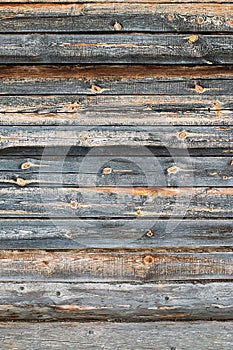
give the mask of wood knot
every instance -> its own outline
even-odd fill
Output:
[[[198,17],[197,20],[198,24],[202,24],[204,21],[205,20],[201,17]]]
[[[170,21],[174,20],[174,16],[170,14],[167,16],[167,17],[169,21]]]
[[[74,200],[73,199],[70,203],[71,208],[76,209],[78,205],[77,201]]]
[[[184,130],[182,131],[178,134],[179,139],[180,138],[181,139],[185,139],[187,136],[187,132]]]
[[[104,175],[107,175],[112,173],[112,169],[108,167],[107,167],[103,169],[102,172]]]
[[[116,21],[113,27],[114,27],[115,30],[118,31],[122,30],[122,25]]]
[[[17,185],[21,187],[25,187],[27,183],[28,182],[24,179],[19,177],[17,177],[16,182]]]
[[[205,92],[207,90],[205,88],[198,84],[195,84],[195,88],[194,88],[196,92],[201,94]]]
[[[189,44],[190,43],[195,43],[197,40],[198,42],[199,36],[197,35],[192,35],[188,37]]]
[[[138,209],[136,212],[137,215],[140,216],[142,215],[142,210]]]
[[[179,171],[179,168],[175,166],[171,167],[167,169],[168,174],[174,174]]]
[[[145,256],[143,260],[145,264],[153,264],[155,260],[155,259],[152,255],[149,255]]]
[[[95,93],[101,93],[106,89],[101,88],[101,87],[94,84],[92,84],[91,87],[91,91]]]
[[[31,162],[26,162],[21,165],[21,169],[25,170],[30,168],[32,164]]]

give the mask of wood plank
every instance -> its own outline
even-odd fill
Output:
[[[187,95],[191,98],[200,99],[209,96],[213,96],[213,102],[217,102],[214,106],[218,109],[218,100],[227,99],[225,96],[229,96],[229,101],[226,106],[232,106],[233,72],[232,66],[207,66],[189,67],[179,66],[174,68],[173,66],[139,65],[111,65],[79,66],[75,65],[63,66],[51,66],[45,65],[31,66],[18,66],[6,65],[0,67],[0,91],[1,95],[19,95],[58,94],[62,95],[66,94],[113,95],[152,95],[163,95],[163,99],[169,99],[168,95]],[[76,97],[74,101],[79,103],[83,101],[81,97]]]
[[[24,180],[18,177],[18,183],[22,185],[20,190],[13,187],[0,189],[1,198],[0,207],[0,217],[38,217],[75,218],[79,217],[86,218],[92,217],[105,218],[115,217],[120,218],[165,218],[169,217],[176,218],[181,218],[185,217],[194,218],[231,218],[233,214],[233,187],[201,187],[195,188],[169,187],[99,187],[47,188],[23,188],[24,184]]]
[[[55,156],[46,156],[41,158],[5,157],[0,159],[0,183],[1,187],[19,186],[26,187],[54,187],[61,186],[65,187],[88,186],[118,186],[122,187],[133,186],[143,186],[147,187],[150,184],[161,186],[167,185],[168,187],[175,186],[213,186],[217,187],[228,186],[233,186],[233,179],[232,175],[233,163],[232,157],[191,157],[188,155],[181,157],[156,157],[154,160],[154,155],[148,151],[144,153],[139,151],[139,156],[121,153],[114,156],[108,154],[102,155],[96,154],[92,155],[87,153],[86,157],[77,157],[71,156],[66,158]],[[23,179],[26,183],[20,182],[18,178]]]
[[[186,246],[219,247],[233,246],[233,224],[232,220],[211,219],[193,220],[186,219],[182,220],[177,219],[163,220],[136,219],[137,221],[124,219],[108,219],[103,220],[99,219],[81,219],[57,220],[21,219],[1,219],[0,244],[0,249],[28,249],[33,248],[46,249],[73,249],[83,247],[91,248],[128,247],[135,247],[139,248],[148,247],[169,247],[176,246],[177,248]]]
[[[37,282],[11,283],[0,283],[0,320],[47,320],[104,321],[122,321],[126,322],[155,321],[162,321],[167,320],[176,321],[199,320],[232,320],[233,308],[232,302],[233,294],[231,283],[183,284],[132,284],[126,283],[120,284],[98,283],[51,283]],[[2,329],[0,324],[0,330],[2,335]]]
[[[180,4],[161,4],[145,3],[142,7],[140,3],[107,3],[59,4],[23,4],[19,5],[7,4],[1,4],[0,9],[0,32],[4,33],[21,32],[94,32],[111,32],[115,31],[132,32],[203,32],[231,32],[233,27],[233,5],[228,3],[223,4],[209,3],[201,5],[197,3]]]
[[[75,34],[71,35],[63,34],[58,35],[52,34],[13,34],[0,35],[0,63],[4,64],[35,63],[84,63],[101,64],[105,63],[158,64],[233,64],[233,58],[232,54],[233,46],[233,35],[188,35],[166,34],[162,35],[158,34],[97,34],[93,35],[87,34]]]
[[[168,249],[162,248],[152,249],[146,248],[139,250],[127,249],[109,250],[111,249],[94,250],[50,251],[34,250],[16,251],[12,250],[8,251],[0,251],[0,281],[5,282],[15,281],[20,282],[102,282],[150,282],[163,283],[171,281],[181,282],[190,281],[232,281],[233,277],[233,257],[232,248],[206,248],[202,247],[196,248],[181,248],[173,247]]]
[[[164,350],[175,350],[173,349],[185,350],[189,348],[196,350],[200,349],[205,350],[213,349],[220,350],[223,348],[226,350],[231,350],[233,338],[232,333],[233,322],[214,322],[168,322],[156,323],[152,322],[142,323],[118,323],[96,322],[80,323],[72,322],[34,323],[12,322],[0,324],[0,344],[3,349],[11,349],[13,345],[26,350],[36,349],[34,350],[61,350],[63,349],[72,350],[76,347],[81,350],[94,349],[94,348],[110,350],[114,349],[137,350],[159,349]]]
[[[119,154],[123,146],[131,146],[138,147],[138,149],[149,146],[158,147],[166,147],[171,149],[208,148],[229,148],[233,147],[233,136],[232,127],[224,126],[210,126],[204,127],[200,126],[178,127],[179,126],[152,126],[148,127],[138,126],[117,126],[113,129],[111,126],[105,127],[99,126],[95,127],[79,126],[43,126],[43,128],[39,126],[5,126],[1,128],[0,141],[0,149],[15,147],[46,147],[61,146],[67,148],[67,153],[71,146],[86,147],[113,147],[118,148]],[[97,148],[96,154],[101,155]]]
[[[0,96],[0,125],[98,125],[110,125],[114,126],[127,125],[210,125],[233,125],[233,101],[231,97],[218,96],[216,99],[210,96],[195,96],[190,97],[182,96],[143,96],[127,95],[111,96],[107,95],[87,96],[83,95],[61,96],[55,96]]]
[[[171,3],[217,3],[221,4],[223,3],[232,4],[232,0],[181,0],[171,0]],[[101,4],[106,3],[106,0],[64,0],[61,2],[65,4],[68,3],[96,3],[94,4],[103,3]],[[15,4],[13,3],[19,4],[17,3],[23,4],[30,3],[35,4],[33,3],[38,3],[38,0],[1,0],[1,3],[5,3],[9,4],[10,3]],[[166,0],[142,0],[142,3],[148,3],[155,4],[159,3],[166,4]],[[108,3],[121,3],[125,0],[118,0],[112,1],[114,0],[109,0]],[[49,3],[58,3],[58,0],[50,0]],[[46,3],[49,1],[47,0],[40,0],[39,3]],[[131,2],[135,3],[135,1],[131,0],[127,0],[127,3],[131,3]]]

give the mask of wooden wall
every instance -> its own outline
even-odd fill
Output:
[[[154,0],[146,1],[90,1],[1,0],[0,7],[0,279],[0,349],[160,349],[164,350],[199,349],[232,349],[233,291],[233,102],[233,1]],[[53,323],[38,323],[38,321],[57,321]]]

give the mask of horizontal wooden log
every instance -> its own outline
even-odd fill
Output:
[[[94,283],[46,283],[42,282],[10,283],[0,283],[0,320],[47,320],[104,321],[119,321],[129,322],[169,320],[177,321],[198,320],[233,320],[233,307],[232,303],[233,293],[231,283],[183,284],[130,284],[126,283],[122,284]]]
[[[44,155],[45,149],[44,147],[14,147],[8,148],[0,149],[1,158],[5,158],[9,156],[19,156],[31,158],[34,157],[41,157]],[[218,148],[193,148],[188,149],[189,156],[195,157],[224,156],[231,156],[233,152],[233,149],[229,147],[225,148],[218,147]],[[164,147],[148,146],[147,148],[151,154],[155,157],[165,156],[167,157],[171,156],[171,151],[174,156],[187,157],[187,153],[187,149],[176,148],[173,149]],[[85,156],[96,148],[72,146],[67,152],[67,156]],[[49,157],[51,156],[56,157],[63,157],[67,150],[67,148],[63,146],[46,147],[46,156]],[[110,156],[119,157],[119,151],[120,147],[118,146],[116,147],[111,147],[111,153],[109,150],[108,155]],[[130,151],[131,156],[138,156],[139,147],[127,146]],[[105,147],[98,147],[98,156],[106,155]],[[125,149],[125,146],[122,147]]]
[[[5,34],[0,35],[0,63],[4,64],[35,63],[78,63],[87,64],[87,63],[98,64],[108,63],[155,64],[233,64],[232,49],[233,51],[233,35],[204,35],[150,34],[97,34],[93,35],[89,34],[62,34],[58,35],[52,34]]]
[[[127,125],[224,125],[233,125],[233,101],[230,97],[219,96],[215,99],[207,96],[196,97],[176,96],[166,96],[162,97],[154,96],[142,96],[128,95],[110,96],[106,95],[88,96],[81,95],[65,96],[28,96],[24,97],[10,96],[0,96],[0,125],[88,125],[110,125],[114,126]]]
[[[36,350],[60,350],[64,349],[71,350],[76,346],[81,350],[85,350],[93,348],[103,348],[107,350],[114,349],[137,350],[159,349],[163,350],[178,349],[184,350],[188,348],[207,350],[212,348],[219,350],[223,348],[226,350],[231,350],[233,338],[232,333],[233,322],[168,322],[156,323],[152,322],[142,323],[107,323],[91,322],[78,324],[74,322],[34,323],[15,322],[0,324],[0,344],[4,350],[13,346],[20,346],[26,350],[31,350],[32,346]]]
[[[33,248],[46,249],[72,249],[84,247],[90,248],[129,247],[135,247],[139,248],[148,247],[169,247],[176,246],[177,248],[186,246],[219,247],[233,246],[233,224],[232,220],[221,220],[216,220],[191,220],[187,219],[183,220],[176,219],[164,220],[162,219],[158,220],[140,219],[136,220],[120,219],[103,220],[97,219],[93,220],[89,219],[56,220],[20,219],[1,219],[0,244],[0,249],[29,249]]]
[[[149,186],[147,185],[168,186],[213,186],[217,187],[226,186],[233,186],[233,179],[232,175],[233,165],[232,157],[188,157],[155,157],[150,151],[144,152],[139,152],[138,156],[121,153],[117,156],[96,154],[83,157],[67,157],[51,156],[39,158],[9,157],[0,158],[0,183],[1,187],[7,186],[26,187],[37,186],[54,187],[61,186],[65,187],[88,186],[118,186],[122,187],[133,186]]]
[[[56,126],[44,126],[43,128],[39,126],[21,126],[5,126],[1,128],[0,139],[0,149],[12,147],[48,147],[59,146],[67,148],[67,153],[71,146],[92,147],[113,147],[118,148],[119,153],[122,146],[132,146],[140,148],[149,146],[158,147],[164,147],[172,149],[207,148],[229,148],[233,147],[233,136],[232,127],[222,126],[216,127],[210,126],[204,127],[200,126],[178,127],[166,126],[152,126],[148,127],[136,126],[107,127],[67,126],[62,127]],[[96,156],[102,153],[96,150]]]
[[[149,282],[163,283],[171,281],[181,282],[190,281],[232,281],[233,277],[233,258],[232,247],[224,250],[220,247],[216,253],[213,249],[203,247],[196,249],[180,249],[174,247],[167,250],[164,248],[152,249],[146,248],[139,250],[127,250],[123,249],[119,250],[100,250],[44,251],[40,250],[22,251],[0,251],[0,281],[34,282],[38,281],[45,282],[104,282]]]
[[[101,32],[123,31],[132,32],[136,31],[151,32],[231,32],[233,25],[233,5],[228,3],[224,4],[209,3],[201,6],[197,3],[183,4],[179,5],[175,4],[161,4],[145,3],[143,6],[139,3],[103,3],[68,4],[26,4],[20,5],[6,4],[2,4],[0,8],[0,32],[4,33],[21,32]]]
[[[230,218],[233,214],[233,187],[200,187],[196,188],[182,187],[175,188],[161,187],[95,187],[52,188],[1,188],[0,217],[54,217],[58,218],[65,217],[73,218],[84,217],[88,217],[108,218],[112,217],[123,218],[153,218],[164,217],[181,218],[185,217],[194,218],[212,218],[221,217]],[[25,180],[18,178],[18,182],[23,187]]]
[[[145,95],[163,95],[164,100],[170,97],[166,95],[185,95],[194,96],[198,99],[208,96],[213,96],[212,107],[215,102],[215,109],[219,110],[219,105],[218,100],[227,99],[225,96],[229,96],[229,102],[225,102],[232,107],[233,71],[232,66],[185,67],[181,66],[175,67],[169,66],[141,65],[114,65],[108,66],[104,65],[86,66],[68,65],[70,66],[49,66],[45,65],[31,66],[0,66],[0,91],[1,95],[17,95],[60,94],[119,95]],[[83,101],[82,97],[75,97],[74,102],[79,103]],[[71,108],[76,108],[80,105],[75,106],[73,102]],[[149,107],[154,103],[148,102]]]

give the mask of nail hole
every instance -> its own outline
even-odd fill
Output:
[[[61,296],[61,292],[59,291],[57,291],[56,294],[57,297],[60,297]]]
[[[169,299],[169,297],[167,296],[165,296],[165,300],[168,301]]]
[[[146,235],[149,237],[153,237],[154,236],[154,232],[150,230],[148,231],[147,231]]]
[[[20,286],[20,290],[22,291],[26,288],[24,286]]]

